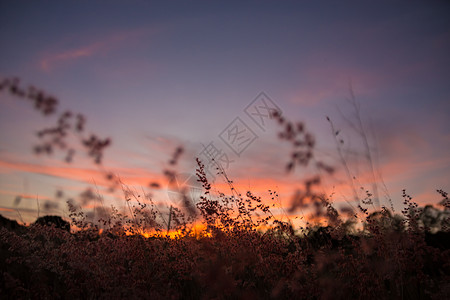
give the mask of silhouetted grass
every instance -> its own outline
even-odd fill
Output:
[[[450,207],[447,193],[439,189],[442,209],[431,206],[419,207],[404,190],[402,194],[405,208],[400,215],[385,207],[374,209],[371,192],[362,199],[355,193],[359,206],[339,212],[328,197],[316,193],[313,187],[321,184],[321,175],[314,175],[304,182],[304,191],[292,199],[290,213],[306,206],[312,209],[315,218],[323,220],[323,223],[297,225],[280,219],[271,211],[271,203],[250,191],[240,195],[224,170],[219,166],[218,172],[228,184],[229,192],[210,195],[211,186],[206,175],[203,163],[197,158],[197,177],[203,188],[203,193],[194,203],[186,195],[180,207],[170,206],[167,215],[146,195],[138,195],[110,174],[105,174],[114,188],[122,187],[126,212],[99,206],[96,220],[89,217],[72,201],[68,201],[70,224],[56,216],[44,216],[28,227],[0,217],[0,296],[4,299],[266,299],[446,299],[450,294],[450,238],[449,225]],[[332,174],[336,168],[315,159],[313,136],[302,123],[290,123],[278,114],[273,115],[282,128],[280,138],[292,144],[293,150],[286,167],[289,172],[299,165],[304,167],[313,162],[319,171]],[[1,82],[0,89],[8,89],[11,94],[31,100],[39,111],[47,115],[55,112],[55,102],[38,90],[30,88],[28,92],[19,87],[18,79]],[[94,137],[86,138],[80,136],[82,142],[96,163],[100,163],[104,148],[110,143]],[[42,134],[60,134],[62,130],[84,131],[76,124],[68,124],[71,114],[63,113],[55,130],[46,131]],[[178,148],[168,164],[175,166],[184,149]],[[169,181],[176,173],[168,169],[163,172]],[[151,182],[151,188],[160,188],[160,183]],[[97,197],[92,191],[84,197]]]

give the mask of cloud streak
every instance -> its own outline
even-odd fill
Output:
[[[154,30],[144,29],[136,29],[134,30],[117,32],[90,43],[69,49],[56,51],[52,53],[44,55],[41,59],[39,63],[40,68],[42,71],[49,72],[65,63],[72,62],[84,58],[92,57],[96,55],[103,54],[140,37],[154,32]]]
[[[0,173],[25,172],[37,174],[70,180],[73,180],[81,183],[92,184],[92,179],[95,178],[99,180],[95,183],[106,188],[108,185],[108,181],[105,176],[107,174],[103,171],[84,168],[53,166],[48,166],[36,164],[16,162],[11,162],[0,159]],[[123,168],[120,169],[116,168],[112,173],[119,175],[121,180],[126,184],[141,186],[148,186],[150,181],[160,181],[164,179],[162,175],[145,170],[136,168],[131,169]]]

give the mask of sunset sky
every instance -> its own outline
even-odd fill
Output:
[[[177,147],[185,148],[175,169],[180,174],[195,174],[195,159],[211,143],[232,161],[224,168],[242,193],[251,190],[264,198],[269,198],[268,190],[278,190],[280,207],[288,207],[292,196],[305,179],[319,173],[316,168],[297,166],[292,174],[284,172],[291,153],[290,144],[276,137],[281,129],[273,119],[255,116],[255,108],[279,108],[287,120],[303,122],[316,139],[316,158],[334,166],[337,172],[332,176],[324,175],[318,191],[333,195],[336,204],[354,205],[350,184],[336,149],[336,142],[325,116],[330,117],[344,142],[342,150],[356,188],[371,189],[373,178],[362,138],[348,122],[357,121],[350,101],[351,87],[361,111],[360,115],[370,147],[380,204],[389,206],[388,196],[398,213],[402,206],[401,192],[404,187],[419,204],[438,203],[441,199],[435,189],[450,190],[450,3],[446,1],[237,1],[0,1],[0,79],[18,76],[24,86],[33,85],[60,99],[60,111],[69,110],[86,115],[88,131],[113,140],[106,152],[102,167],[118,176],[126,185],[152,193],[155,201],[166,207],[172,204],[163,172]],[[38,140],[34,132],[55,124],[56,116],[44,118],[28,104],[2,90],[0,97],[0,214],[10,218],[32,222],[37,216],[37,197],[40,204],[40,214],[49,213],[68,216],[64,198],[75,198],[88,187],[92,187],[115,205],[122,205],[120,192],[108,195],[103,174],[79,148],[73,163],[67,164],[57,155],[48,157],[35,155],[32,150]],[[231,142],[229,134],[233,128],[244,128],[247,135]],[[216,177],[216,189],[227,192],[222,178]],[[160,190],[149,190],[149,182],[159,182]],[[58,190],[65,192],[63,199],[55,197]]]

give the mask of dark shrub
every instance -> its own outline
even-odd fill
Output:
[[[66,221],[61,218],[62,217],[56,216],[42,216],[44,217],[39,217],[35,222],[34,224],[45,226],[50,226],[54,225],[57,228],[59,228],[67,231],[70,232],[70,224]]]
[[[16,222],[18,221],[8,219],[0,215],[0,227],[12,231],[19,231],[24,229],[25,228]]]

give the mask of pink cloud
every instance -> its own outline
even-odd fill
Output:
[[[61,62],[73,60],[83,57],[88,57],[92,55],[100,50],[104,44],[99,42],[93,44],[76,49],[69,50],[61,53],[59,53],[43,58],[40,63],[42,70],[46,71],[50,71],[52,67]]]
[[[59,51],[44,55],[44,57],[40,59],[39,65],[42,70],[48,72],[63,63],[77,60],[81,58],[90,57],[112,50],[125,43],[129,44],[131,40],[136,40],[146,34],[150,34],[156,31],[153,29],[138,29],[134,30],[117,32],[90,43],[71,49]]]
[[[316,105],[331,98],[336,99],[349,96],[350,82],[352,86],[360,95],[368,93],[373,90],[373,86],[379,81],[375,74],[353,67],[342,67],[337,64],[324,63],[316,64],[308,68],[300,70],[304,76],[299,79],[299,89],[292,92],[288,97],[290,102],[305,105]]]

